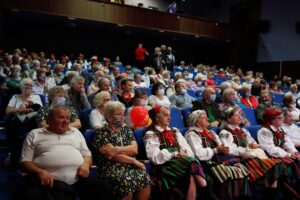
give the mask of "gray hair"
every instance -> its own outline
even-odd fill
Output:
[[[85,81],[85,79],[79,76],[75,76],[71,81],[71,85],[73,85],[79,82],[80,81]]]
[[[73,76],[74,77],[79,76],[79,73],[76,71],[67,71],[66,73],[66,77],[72,77]]]
[[[230,88],[226,88],[228,89],[225,89],[223,93],[223,97],[224,99],[228,97],[230,95],[228,94],[233,94],[233,92],[236,96],[237,94],[237,93],[234,89]]]
[[[118,110],[123,110],[121,111],[125,112],[125,108],[124,104],[120,103],[122,102],[116,101],[111,101],[113,102],[109,102],[105,105],[104,112],[104,116],[106,121],[108,122],[108,120],[114,112]]]
[[[93,100],[94,106],[98,107],[99,106],[103,104],[103,98],[107,96],[111,97],[110,96],[110,93],[107,91],[102,91],[98,93],[97,93],[94,98]]]
[[[202,93],[203,97],[205,94],[208,94],[213,90],[215,89],[211,87],[207,87],[205,88],[204,89]]]
[[[197,122],[199,118],[204,116],[205,114],[206,116],[206,112],[203,110],[195,110],[197,111],[193,111],[189,116],[189,124],[191,127],[195,127]]]
[[[223,82],[221,84],[221,90],[223,91],[228,88],[231,88],[231,83],[227,81]]]
[[[23,88],[25,84],[30,82],[32,85],[33,81],[31,78],[24,78],[26,79],[22,79],[20,84],[20,88]]]
[[[165,106],[161,106],[160,110],[159,111],[156,115],[156,117],[161,117],[162,113],[162,110],[165,109],[169,111],[171,111],[171,110],[169,107]],[[155,118],[155,120],[156,120],[156,119]]]
[[[10,70],[15,70],[16,69],[20,71],[22,69],[20,65],[16,64],[18,65],[12,65],[10,68]]]
[[[100,88],[104,81],[108,81],[110,84],[111,86],[111,82],[110,79],[106,78],[107,77],[103,77],[99,79],[98,84],[97,84],[99,88]]]

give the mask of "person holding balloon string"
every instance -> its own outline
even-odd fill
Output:
[[[150,125],[149,122],[148,110],[152,109],[150,108],[152,107],[148,105],[148,97],[145,91],[140,90],[136,90],[135,92],[135,96],[133,100],[134,101],[133,106],[128,108],[125,115],[125,119],[127,126],[134,130],[134,129],[146,127],[149,125]],[[148,115],[148,119],[147,117]]]

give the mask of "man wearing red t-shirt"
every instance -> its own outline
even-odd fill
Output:
[[[136,65],[142,70],[144,69],[145,65],[145,56],[148,56],[149,54],[145,48],[143,48],[143,44],[141,43],[139,43],[137,48],[135,50],[135,55]]]

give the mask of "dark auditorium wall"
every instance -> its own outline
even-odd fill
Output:
[[[192,61],[196,64],[200,63],[224,65],[228,65],[228,49],[229,43],[199,38],[189,35],[181,35],[173,33],[163,33],[153,30],[146,30],[124,27],[119,27],[116,25],[100,24],[95,22],[91,22],[80,20],[73,21],[63,17],[52,17],[41,15],[19,13],[9,13],[5,20],[4,26],[5,40],[3,46],[9,49],[18,47],[22,48],[25,47],[29,50],[41,50],[50,52],[67,53],[72,52],[76,54],[79,50],[84,53],[89,57],[95,53],[101,57],[107,56],[114,59],[115,55],[120,55],[124,64],[132,64],[134,56],[133,52],[139,42],[142,42],[151,54],[156,46],[163,44],[172,46],[178,61],[183,60],[187,62]]]
[[[300,0],[287,0],[289,1],[281,0],[263,0],[262,3],[261,20],[270,20],[270,31],[267,33],[261,33],[260,36],[258,50],[258,61],[261,62],[278,61],[282,60],[283,61],[300,60],[300,34],[296,34],[296,22],[300,20],[300,14],[299,10],[300,6]]]

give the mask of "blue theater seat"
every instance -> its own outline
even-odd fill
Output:
[[[284,96],[284,94],[276,94],[272,93],[271,96],[272,94],[272,100],[274,103],[278,103],[278,104],[282,105]]]
[[[256,110],[251,108],[242,108],[242,110],[246,117],[249,121],[251,125],[257,125],[259,124],[256,116]]]
[[[182,110],[182,113],[183,121],[186,127],[188,126],[189,115],[190,113],[191,108],[189,107],[185,108]]]
[[[87,108],[83,110],[81,110],[79,117],[79,118],[81,122],[81,127],[80,129],[82,133],[83,131],[83,134],[86,130],[90,128],[89,120],[89,116],[91,112],[94,109],[92,108]]]
[[[256,140],[256,142],[258,142],[257,137],[257,133],[258,131],[261,127],[261,125],[253,125],[249,126],[245,126],[244,128],[249,131],[252,137],[252,138]]]
[[[179,109],[175,108],[171,108],[171,112],[170,114],[171,116],[170,127],[175,127],[179,129],[181,129],[185,127],[184,124],[181,112]]]

